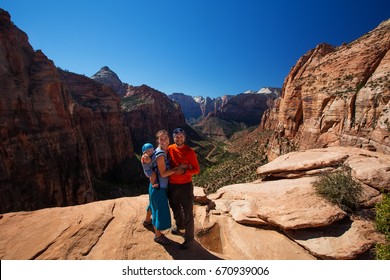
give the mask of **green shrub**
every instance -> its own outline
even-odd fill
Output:
[[[386,244],[377,244],[375,249],[376,259],[381,260],[390,260],[390,197],[388,194],[384,194],[382,202],[377,204],[375,208],[376,215],[375,219],[376,230],[382,233],[386,236]]]
[[[318,194],[326,199],[332,203],[337,205],[343,210],[348,212],[352,212],[359,209],[359,199],[362,193],[362,186],[357,182],[353,180],[350,171],[338,171],[331,173],[324,173],[315,181],[313,185]]]
[[[387,243],[383,244],[377,244],[375,248],[375,259],[380,260],[390,260],[390,242],[388,239]]]
[[[376,216],[375,220],[376,224],[376,229],[380,232],[386,235],[387,238],[390,238],[390,197],[387,193],[383,195],[383,200],[379,203],[377,204],[375,208],[376,212]]]

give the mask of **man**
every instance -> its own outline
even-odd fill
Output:
[[[193,175],[199,174],[200,170],[199,165],[195,151],[185,144],[186,136],[184,129],[180,128],[173,129],[173,137],[174,143],[168,147],[168,153],[170,160],[170,165],[171,169],[178,168],[183,171],[178,174],[172,174],[169,178],[168,195],[169,203],[174,215],[176,226],[171,230],[172,234],[185,236],[185,241],[180,246],[181,249],[188,249],[194,239],[194,228],[193,205],[194,200],[192,178]]]

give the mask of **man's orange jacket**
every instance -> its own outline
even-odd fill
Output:
[[[170,163],[170,168],[173,169],[181,164],[185,164],[189,166],[184,174],[174,174],[169,177],[169,182],[173,184],[183,184],[187,183],[192,182],[192,176],[198,174],[199,174],[200,170],[199,165],[195,151],[187,145],[183,145],[180,149],[176,144],[173,144],[168,147],[168,152]]]

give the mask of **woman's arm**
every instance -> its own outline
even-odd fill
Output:
[[[176,172],[174,170],[170,170],[166,169],[165,159],[164,156],[159,156],[156,161],[157,161],[157,165],[159,172],[162,177],[168,177]]]

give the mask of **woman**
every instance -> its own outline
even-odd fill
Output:
[[[171,219],[167,196],[168,178],[171,175],[177,173],[177,171],[169,169],[169,162],[166,155],[169,142],[169,135],[167,131],[161,129],[156,135],[158,147],[157,147],[155,152],[157,157],[156,161],[157,169],[156,169],[158,181],[158,187],[155,187],[151,184],[149,184],[149,194],[150,206],[152,217],[152,222],[155,233],[154,241],[160,244],[165,245],[169,244],[172,241],[166,237],[161,231],[171,228]]]

